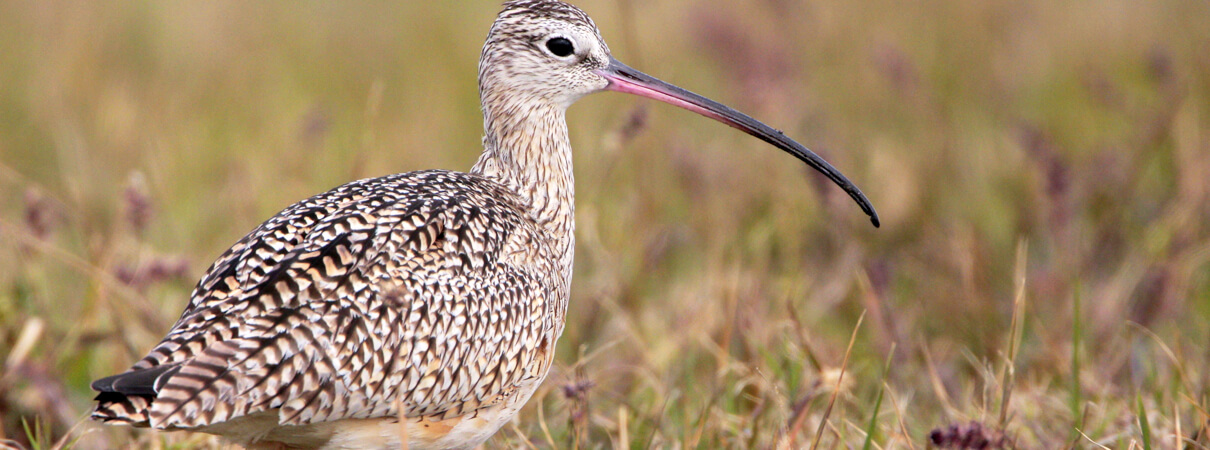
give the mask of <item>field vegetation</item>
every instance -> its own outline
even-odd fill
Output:
[[[576,152],[578,242],[572,302],[554,371],[517,420],[487,443],[488,448],[814,448],[976,448],[982,438],[989,448],[1210,448],[1210,25],[1210,1],[927,0],[923,2],[787,0],[582,1],[620,61],[753,114],[824,155],[864,189],[883,217],[876,230],[841,191],[785,154],[719,124],[671,107],[617,94],[592,95],[571,108],[569,121]],[[177,318],[196,279],[215,257],[249,230],[292,202],[351,180],[428,168],[468,170],[480,150],[481,125],[475,79],[479,48],[499,5],[495,0],[462,2],[48,1],[0,1],[0,440],[33,448],[220,448],[212,436],[105,428],[88,421],[92,379],[122,371],[153,346]]]

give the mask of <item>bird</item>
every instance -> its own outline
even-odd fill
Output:
[[[867,197],[832,165],[781,132],[731,108],[635,70],[614,59],[591,18],[579,8],[558,0],[508,0],[491,26],[479,59],[478,84],[484,119],[483,152],[469,172],[425,170],[354,181],[293,204],[261,224],[223,253],[206,271],[192,291],[186,308],[163,340],[125,372],[92,382],[97,404],[90,417],[103,423],[208,433],[249,448],[351,449],[360,448],[461,449],[479,446],[516,415],[551,370],[556,342],[563,332],[572,279],[574,244],[573,166],[565,110],[583,96],[602,91],[629,93],[672,104],[734,127],[787,152],[823,174],[847,192],[878,227],[878,216]]]

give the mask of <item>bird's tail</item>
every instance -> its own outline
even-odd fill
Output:
[[[100,394],[94,399],[99,403],[90,417],[104,423],[125,424],[140,427],[150,426],[149,410],[159,390],[169,378],[180,370],[181,362],[133,370],[120,374],[104,378],[93,382],[91,387]]]

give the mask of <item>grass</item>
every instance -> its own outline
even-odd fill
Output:
[[[770,448],[800,429],[793,446],[915,448],[976,436],[1025,448],[1210,448],[1210,29],[1210,3],[1176,0],[1140,2],[966,1],[898,2],[712,1],[584,2],[619,60],[749,112],[823,154],[865,190],[883,217],[876,231],[842,193],[779,152],[728,128],[675,109],[613,94],[592,95],[571,108],[569,121],[577,155],[577,256],[573,297],[555,369],[519,417],[487,443],[492,448]],[[178,315],[195,280],[219,253],[257,224],[294,201],[353,179],[428,168],[468,169],[478,154],[481,125],[474,76],[479,47],[499,4],[493,1],[375,3],[0,2],[0,413],[0,439],[41,448],[215,448],[218,442],[204,435],[134,431],[88,423],[89,381],[124,369],[157,342]]]

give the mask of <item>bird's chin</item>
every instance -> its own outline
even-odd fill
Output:
[[[581,99],[587,95],[591,93],[599,92],[606,89],[602,88],[601,89],[597,89],[590,92],[570,94],[566,95],[561,98],[555,100],[555,103],[565,109],[569,108],[573,104]]]

